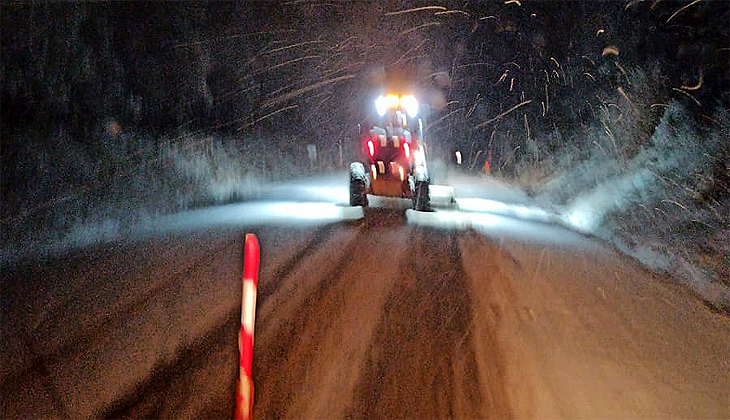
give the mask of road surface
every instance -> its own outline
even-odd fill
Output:
[[[375,206],[362,213],[339,205],[347,195],[339,176],[276,187],[256,201],[206,209],[161,219],[152,230],[128,232],[127,237],[40,258],[22,260],[2,271],[1,418],[225,418],[233,416],[243,239],[246,231],[258,234],[262,250],[254,356],[255,418],[730,418],[729,317],[710,310],[691,293],[662,275],[654,274],[604,244],[556,225],[553,214],[531,207],[526,197],[488,180],[464,177],[456,191],[460,208],[425,214],[405,210],[407,202],[373,199]]]

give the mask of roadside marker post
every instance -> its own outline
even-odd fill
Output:
[[[240,361],[239,379],[236,391],[236,408],[234,416],[234,420],[252,420],[252,413],[254,393],[254,387],[252,377],[253,340],[254,334],[256,303],[257,279],[259,270],[260,254],[259,244],[255,234],[246,234],[244,248],[244,266],[242,284],[241,328],[239,333],[238,342]]]

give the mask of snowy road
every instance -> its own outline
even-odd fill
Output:
[[[425,214],[406,211],[407,201],[373,200],[376,207],[363,212],[341,205],[348,199],[343,176],[323,177],[273,188],[256,200],[165,217],[113,241],[39,261],[26,261],[3,272],[0,418],[222,418],[232,416],[236,375],[242,245],[245,232],[257,232],[262,248],[254,363],[256,418],[640,418],[727,418],[730,414],[729,320],[711,311],[685,290],[598,242],[555,225],[556,216],[532,206],[525,196],[490,180],[453,175],[458,207]]]

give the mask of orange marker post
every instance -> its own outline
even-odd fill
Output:
[[[254,393],[252,374],[253,341],[255,320],[256,302],[257,280],[260,258],[260,252],[258,240],[254,234],[246,234],[244,249],[244,270],[242,284],[241,328],[238,339],[240,358],[240,364],[239,379],[236,392],[236,407],[234,419],[239,420],[252,420],[252,413]]]

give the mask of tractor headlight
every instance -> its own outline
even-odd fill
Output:
[[[384,117],[387,107],[385,102],[385,98],[384,96],[380,96],[376,99],[375,103],[378,115],[382,117],[383,115]]]
[[[397,95],[390,95],[384,96],[380,95],[376,100],[376,107],[377,111],[380,116],[384,116],[388,108],[397,108],[399,103],[399,99]]]
[[[418,113],[418,103],[414,96],[408,95],[400,98],[400,104],[406,111],[411,118],[415,118]]]

